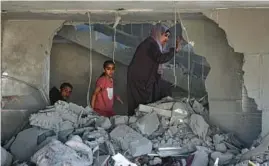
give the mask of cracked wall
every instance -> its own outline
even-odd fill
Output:
[[[50,53],[54,33],[60,28],[64,21],[44,21],[40,20],[24,21],[15,21],[6,20],[2,26],[3,33],[2,40],[2,57],[1,68],[2,72],[8,73],[8,76],[21,80],[19,81],[3,78],[2,79],[2,84],[1,88],[2,92],[2,96],[18,96],[17,98],[5,105],[5,109],[1,110],[1,130],[3,140],[7,138],[15,132],[18,126],[21,126],[28,117],[30,113],[39,109],[45,106],[45,103],[38,90],[33,87],[42,89],[48,94],[49,77],[47,76],[48,72],[48,60]],[[27,109],[27,111],[21,110],[22,109]],[[26,85],[27,82],[31,85]]]
[[[268,45],[269,41],[269,9],[229,9],[225,10],[221,10],[204,12],[205,15],[213,20],[226,32],[229,43],[235,50],[237,52],[244,53],[244,63],[243,67],[244,75],[244,83],[249,98],[253,98],[256,103],[252,102],[248,102],[248,100],[244,100],[244,103],[249,103],[247,108],[252,107],[257,104],[258,110],[262,110],[262,131],[261,135],[263,136],[269,133],[269,124],[268,120],[269,116],[269,106],[268,101],[269,93],[269,89],[267,85],[269,84],[268,68],[269,62],[269,49]],[[254,116],[261,113],[260,111],[256,111]]]
[[[228,132],[233,132],[242,140],[246,143],[251,143],[253,139],[255,139],[260,132],[260,114],[254,117],[252,113],[246,112],[243,111],[242,106],[244,96],[242,96],[243,86],[243,73],[242,68],[244,59],[243,54],[234,52],[233,48],[229,46],[226,36],[223,30],[219,28],[217,24],[208,19],[207,20],[195,21],[184,21],[184,23],[190,39],[195,42],[194,49],[196,53],[205,57],[210,65],[211,69],[205,82],[208,95],[210,111],[210,119],[212,123],[217,125]]]

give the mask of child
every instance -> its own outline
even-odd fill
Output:
[[[91,105],[94,110],[95,111],[102,116],[109,117],[114,116],[115,114],[113,110],[113,103],[115,99],[116,99],[122,103],[123,103],[119,97],[118,96],[114,96],[113,91],[113,77],[112,79],[115,69],[115,64],[113,61],[109,60],[107,61],[105,61],[103,65],[104,70],[103,74],[99,77],[96,84],[96,88],[92,97],[91,104]]]

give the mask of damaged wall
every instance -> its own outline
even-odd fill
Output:
[[[2,26],[3,31],[2,44],[2,67],[1,65],[2,72],[8,73],[8,76],[13,77],[28,83],[38,88],[42,88],[46,92],[48,92],[48,87],[49,77],[47,77],[48,70],[45,63],[50,54],[52,41],[54,34],[62,25],[63,21],[39,21],[35,20],[29,21],[14,21],[6,20]],[[2,80],[2,96],[20,96],[5,107],[17,110],[10,110],[2,109],[1,114],[1,118],[2,140],[11,135],[19,125],[20,126],[27,117],[31,111],[36,111],[46,105],[38,90],[25,84],[25,83],[4,78]],[[26,112],[20,109],[28,109]],[[18,123],[10,123],[14,121]]]
[[[226,131],[235,133],[243,140],[247,143],[251,143],[260,132],[260,117],[255,117],[250,113],[246,113],[242,111],[242,89],[243,73],[242,69],[243,63],[243,55],[239,53],[235,53],[233,49],[228,44],[225,33],[211,20],[207,19],[208,20],[194,21],[184,21],[185,26],[190,40],[195,42],[194,50],[198,54],[206,57],[207,60],[211,67],[209,74],[205,82],[207,91],[209,96],[210,116],[211,122],[219,126]]]
[[[87,91],[89,82],[89,69],[90,65],[89,60],[89,50],[76,44],[53,44],[51,56],[50,87],[55,86],[59,88],[62,82],[70,82],[74,88],[71,96],[70,101],[75,103],[79,105],[86,106]],[[120,95],[125,104],[123,107],[126,107],[127,103],[126,96],[127,70],[127,66],[124,65],[116,61],[116,69],[114,81],[115,81],[115,85],[114,89],[116,94]],[[91,96],[95,87],[96,81],[103,71],[103,65],[104,61],[111,59],[103,55],[93,51],[92,53],[93,57],[93,69],[91,87],[90,92],[90,96]],[[115,109],[116,113],[121,114],[126,114],[126,109],[119,108],[121,109]]]
[[[267,100],[269,96],[269,90],[268,86],[269,80],[268,73],[269,53],[269,49],[268,45],[269,41],[269,16],[269,9],[228,9],[224,10],[220,10],[208,12],[204,12],[205,15],[216,22],[225,32],[230,45],[234,48],[236,52],[244,53],[244,60],[245,62],[243,66],[244,76],[244,84],[246,87],[247,93],[249,97],[254,99],[257,104],[259,110],[262,110],[262,136],[263,136],[269,133],[269,123],[267,119],[269,118],[269,105]],[[255,116],[261,112],[257,111]]]

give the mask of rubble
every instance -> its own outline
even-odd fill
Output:
[[[188,100],[184,99],[174,99],[169,96],[159,101],[146,105],[140,104],[136,112],[137,116],[128,117],[119,115],[109,118],[97,115],[89,106],[85,108],[72,103],[68,103],[60,101],[51,107],[31,115],[29,120],[32,127],[21,132],[15,137],[5,144],[2,155],[8,154],[9,146],[12,155],[21,162],[21,166],[32,165],[29,163],[23,163],[31,158],[31,162],[41,166],[46,165],[55,166],[59,165],[98,166],[118,166],[122,165],[141,166],[161,165],[166,166],[205,166],[209,165],[220,166],[224,165],[233,166],[245,166],[249,165],[264,166],[268,165],[269,157],[268,151],[269,141],[269,136],[255,142],[251,148],[247,149],[242,144],[232,133],[224,134],[215,127],[209,125],[207,109],[197,100],[193,99]],[[14,161],[13,165],[20,165]]]
[[[1,148],[1,166],[10,166],[12,163],[13,156],[2,147]]]
[[[42,129],[34,127],[33,127],[20,132],[17,136],[15,140],[12,144],[10,149],[15,158],[22,161],[28,160],[36,151],[38,147],[38,146],[42,141],[46,139],[46,137],[55,135],[56,134],[46,129]],[[41,140],[42,138],[42,134],[43,136],[43,140]]]
[[[189,123],[191,130],[192,128],[193,133],[197,135],[201,138],[205,140],[208,130],[209,126],[205,121],[203,117],[199,115],[195,114],[193,114],[192,116],[191,114],[190,121],[190,125]]]
[[[160,123],[158,117],[156,113],[149,113],[151,114],[146,114],[146,115],[139,119],[138,120],[136,123],[136,124],[141,132],[141,133],[149,136],[150,135],[155,131],[158,129]]]
[[[137,157],[138,156],[147,154],[151,152],[152,148],[152,144],[149,140],[138,133],[131,128],[125,125],[121,125],[112,130],[110,134],[111,139],[115,141],[120,146],[122,150],[126,151],[129,150],[129,151],[133,157]]]

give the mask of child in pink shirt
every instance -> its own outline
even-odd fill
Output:
[[[100,115],[102,116],[109,117],[114,116],[115,114],[113,110],[113,103],[115,99],[116,99],[122,103],[123,103],[120,98],[121,97],[115,96],[114,97],[113,90],[113,76],[115,69],[115,64],[114,62],[109,60],[110,61],[105,61],[103,65],[104,70],[103,74],[99,77],[96,83],[96,88],[92,97],[91,103],[91,107]]]

